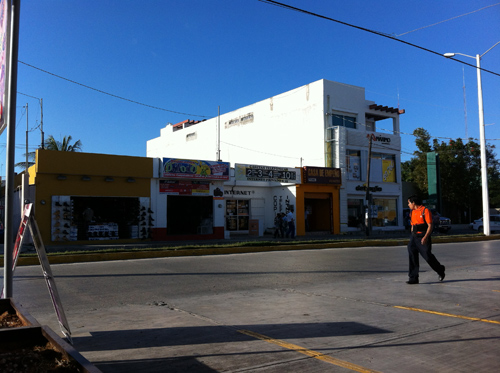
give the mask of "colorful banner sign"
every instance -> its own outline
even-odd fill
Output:
[[[245,181],[260,181],[267,182],[272,181],[276,182],[300,184],[301,178],[300,168],[293,168],[279,167],[255,165],[239,164],[235,164],[235,179]]]
[[[306,183],[327,184],[341,185],[341,170],[338,168],[309,167],[304,167],[304,180]]]
[[[382,164],[383,180],[385,182],[396,182],[395,169],[393,160],[382,160]]]
[[[192,181],[170,180],[160,180],[159,190],[160,194],[177,195],[208,195],[210,191],[210,183],[202,181]]]
[[[193,160],[169,158],[163,158],[163,166],[162,177],[167,178],[197,179],[214,180],[229,180],[229,170],[230,166],[228,162]]]

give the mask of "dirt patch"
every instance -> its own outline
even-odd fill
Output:
[[[25,326],[24,325],[22,321],[17,315],[18,314],[11,314],[7,312],[9,311],[5,311],[1,316],[0,314],[0,328],[9,328]]]
[[[23,373],[37,373],[54,372],[58,373],[73,372],[80,372],[82,371],[77,363],[71,359],[66,358],[62,353],[58,352],[50,342],[43,344],[26,347],[26,342],[21,346],[14,342],[6,344],[8,346],[0,346],[0,372]],[[12,314],[6,311],[0,315],[0,329],[21,327],[25,326],[23,322],[16,314]]]
[[[65,358],[64,355],[54,349],[49,341],[45,346],[34,346],[31,348],[20,348],[15,349],[5,348],[0,348],[0,372],[25,373],[35,373],[55,372],[59,373],[72,372],[80,372],[82,371],[75,362]]]

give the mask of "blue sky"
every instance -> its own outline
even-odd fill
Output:
[[[421,126],[440,139],[465,137],[463,81],[465,76],[468,136],[479,138],[476,69],[396,41],[326,20],[270,5],[257,0],[108,0],[97,2],[70,0],[22,0],[21,9],[17,109],[16,161],[21,161],[25,152],[26,126],[30,130],[28,143],[30,152],[40,144],[40,108],[38,98],[43,98],[44,132],[58,140],[67,135],[82,141],[84,152],[139,156],[146,156],[146,141],[161,135],[159,130],[169,123],[176,123],[186,119],[200,119],[217,116],[218,105],[225,113],[320,79],[324,79],[365,87],[367,99],[386,106],[399,107],[407,111],[401,118],[403,160],[408,160],[415,149],[413,130]],[[482,54],[500,40],[500,4],[476,12],[481,8],[496,4],[498,0],[454,1],[409,0],[405,1],[282,0],[284,3],[342,21],[389,34],[400,35],[399,39],[440,53],[455,52],[471,55]],[[500,146],[500,76],[482,72],[486,134],[489,143]],[[500,44],[482,58],[482,67],[500,74]],[[39,69],[117,96],[165,110],[160,110],[112,97],[45,73]],[[1,174],[5,175],[6,131],[0,137]],[[465,62],[476,64],[473,58],[457,57]],[[27,124],[24,105],[29,107]]]

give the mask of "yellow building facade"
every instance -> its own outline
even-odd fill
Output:
[[[150,206],[151,182],[153,175],[153,158],[42,150],[36,150],[36,164],[29,168],[30,199],[34,206],[35,217],[45,244],[80,243],[89,243],[100,240],[112,240],[117,243],[150,238],[150,229],[153,225]],[[19,177],[15,183],[22,186]]]

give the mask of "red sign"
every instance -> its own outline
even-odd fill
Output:
[[[170,180],[160,180],[159,190],[161,194],[180,195],[208,195],[210,191],[210,183],[201,181],[192,181]]]

